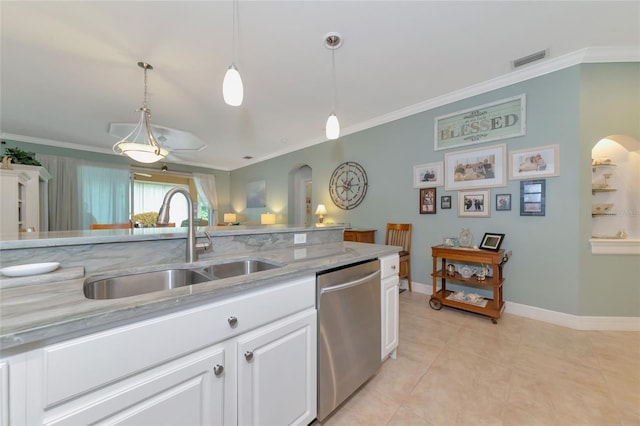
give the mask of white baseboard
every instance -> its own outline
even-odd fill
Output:
[[[624,331],[640,331],[640,317],[614,317],[592,316],[579,316],[512,302],[505,301],[505,313],[511,314],[562,326],[577,330]],[[412,281],[412,292],[421,293],[428,295],[432,295],[432,285]],[[406,280],[401,280],[401,287],[405,289],[407,285]]]

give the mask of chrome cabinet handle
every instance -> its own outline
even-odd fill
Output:
[[[229,327],[234,328],[236,327],[238,323],[238,319],[236,317],[232,316],[228,318]]]
[[[244,354],[244,356],[247,361],[251,361],[253,359],[253,355],[254,356],[252,351],[246,351]]]
[[[220,364],[216,364],[213,369],[214,374],[219,377],[220,376],[221,376],[224,371],[224,367],[221,365]]]

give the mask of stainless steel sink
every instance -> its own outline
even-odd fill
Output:
[[[166,270],[156,271],[144,273],[123,275],[98,279],[86,278],[84,285],[84,292],[86,298],[93,299],[111,299],[127,297],[137,295],[211,281],[214,278],[204,273],[189,269],[168,269]]]
[[[239,260],[241,261],[236,261],[214,265],[204,268],[204,271],[217,279],[221,279],[263,271],[280,267],[280,265],[259,260]]]
[[[204,268],[192,269],[169,269],[144,273],[120,275],[111,277],[87,278],[84,283],[84,294],[87,299],[114,299],[138,295],[195,284],[267,270],[280,267],[281,265],[259,260],[239,260],[215,265]]]

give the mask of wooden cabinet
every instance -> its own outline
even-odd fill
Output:
[[[375,229],[363,229],[349,228],[344,230],[344,234],[343,237],[344,241],[360,242],[365,243],[375,243]]]
[[[381,266],[381,326],[382,334],[381,338],[382,346],[382,361],[388,357],[396,359],[396,352],[399,342],[399,280],[398,276],[399,264],[399,255],[393,255],[380,258]]]
[[[308,310],[244,335],[238,339],[237,347],[238,383],[238,425],[307,425],[315,419],[317,410],[316,349],[316,309]]]
[[[25,391],[10,389],[11,401],[23,406],[26,420],[26,424],[69,425],[102,423],[117,424],[235,425],[244,424],[309,424],[316,416],[316,346],[315,275],[219,300],[209,304],[68,340],[25,352]],[[253,352],[252,362],[247,363],[246,351]],[[5,374],[0,366],[0,378]]]
[[[488,316],[489,316],[495,324],[500,317],[504,307],[503,292],[503,286],[505,279],[503,275],[503,267],[512,254],[503,250],[493,251],[465,248],[446,247],[441,245],[432,247],[433,270],[432,274],[433,284],[433,292],[429,302],[431,307],[437,310],[441,309],[443,305],[453,307]],[[458,293],[446,288],[448,283],[471,288],[490,290],[493,297],[480,300],[468,300],[456,297]],[[490,274],[481,279],[473,270],[478,270],[484,265],[490,266]],[[458,262],[463,263],[462,267],[450,272],[446,269],[449,263],[454,264]],[[436,288],[440,282],[440,289]]]

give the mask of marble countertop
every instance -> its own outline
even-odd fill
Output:
[[[173,239],[186,239],[186,228],[182,227],[171,228],[163,227],[161,228],[143,228],[100,230],[61,231],[45,232],[25,232],[10,234],[4,234],[0,236],[0,250],[64,246],[106,243],[162,240]],[[310,226],[283,224],[275,225],[251,225],[196,227],[197,236],[204,236],[205,231],[212,237],[241,235],[270,234],[277,232],[304,232],[323,231],[329,229],[344,229],[347,225],[337,224],[317,224]]]
[[[210,302],[264,286],[315,274],[320,271],[364,260],[397,253],[399,247],[349,242],[341,242],[216,256],[193,264],[171,264],[163,267],[198,267],[240,259],[261,259],[281,264],[280,268],[188,286],[118,299],[104,300],[86,299],[82,290],[85,277],[54,282],[42,282],[0,290],[0,348],[4,351],[18,352],[24,348],[46,344],[151,317],[172,312]],[[161,269],[156,266],[128,269],[127,273],[138,273]],[[111,271],[100,275],[114,275],[119,271]]]

